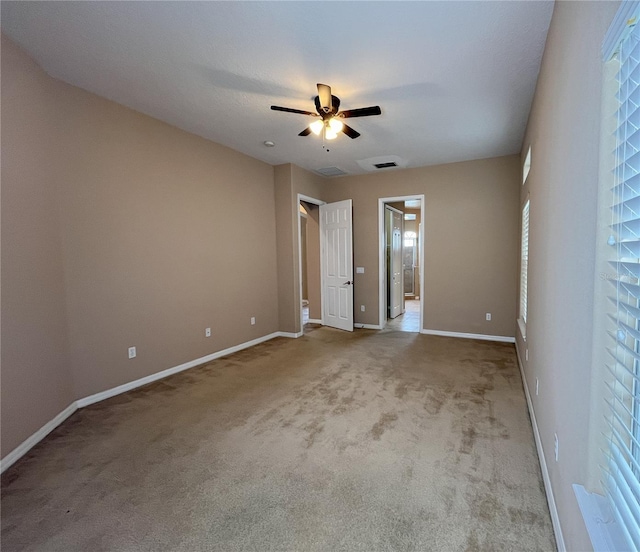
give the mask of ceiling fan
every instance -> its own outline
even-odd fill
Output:
[[[344,123],[341,119],[371,116],[382,114],[379,106],[374,106],[342,111],[338,111],[340,104],[340,99],[331,94],[331,87],[325,84],[317,83],[318,94],[314,100],[317,113],[285,107],[271,105],[271,110],[295,113],[311,116],[316,118],[320,117],[299,133],[299,136],[306,136],[313,132],[314,134],[319,135],[324,132],[324,137],[328,140],[335,139],[340,131],[353,139],[359,137],[360,133]]]

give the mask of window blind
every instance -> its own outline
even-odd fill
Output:
[[[634,28],[620,43],[618,54],[620,66],[618,77],[618,101],[614,179],[612,207],[612,236],[609,241],[614,253],[610,261],[615,273],[610,298],[615,307],[612,314],[615,324],[610,333],[609,351],[611,359],[607,366],[610,376],[605,393],[608,408],[609,439],[605,467],[605,486],[615,516],[621,528],[630,550],[640,550],[640,300],[640,28]]]
[[[522,211],[521,254],[520,285],[520,319],[526,324],[527,319],[528,283],[528,258],[529,254],[528,250],[529,236],[529,213],[530,203],[527,199]]]

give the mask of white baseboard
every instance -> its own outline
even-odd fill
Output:
[[[127,383],[102,392],[97,393],[78,400],[76,405],[81,408],[153,382],[216,359],[239,351],[280,336],[290,337],[283,332],[275,332],[265,336],[227,348],[162,371],[150,375]]]
[[[296,333],[292,332],[285,332],[279,331],[281,332],[277,332],[272,336],[274,337],[297,338],[298,338],[304,335],[304,332],[302,331]]]
[[[516,351],[518,363],[521,374],[525,394],[533,430],[536,447],[540,465],[549,508],[557,545],[558,552],[566,552],[566,550],[558,512],[554,497],[541,439],[531,398],[523,366],[518,348],[516,343]]]
[[[354,328],[363,329],[380,330],[382,329],[380,325],[364,324],[358,323],[354,323]]]
[[[253,346],[277,337],[286,337],[295,338],[300,337],[304,333],[275,332],[205,356],[124,384],[105,391],[94,394],[75,401],[63,411],[28,438],[0,461],[0,474],[7,469],[78,409],[112,397],[166,377]]]
[[[320,319],[313,319],[309,318],[307,322],[309,323],[318,324],[322,325],[322,320]]]
[[[490,335],[467,333],[422,329],[420,333],[424,334],[460,338],[472,339],[501,342],[515,343],[515,337]]]
[[[78,409],[77,402],[74,401],[73,403],[47,423],[7,455],[0,461],[0,473],[2,473],[28,452],[32,448],[76,411]]]

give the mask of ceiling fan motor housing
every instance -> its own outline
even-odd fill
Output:
[[[323,119],[329,118],[333,116],[338,112],[340,104],[340,99],[332,94],[331,97],[331,104],[332,104],[330,108],[323,108],[321,105],[319,96],[316,96],[314,100],[317,111]]]

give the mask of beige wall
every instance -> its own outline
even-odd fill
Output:
[[[278,285],[279,313],[279,325],[282,332],[297,333],[302,331],[299,265],[298,193],[319,200],[323,200],[326,179],[302,169],[292,164],[285,164],[274,167],[274,180],[276,203]]]
[[[3,39],[2,48],[2,333],[2,449],[4,455],[75,400],[279,330],[273,167],[48,77],[10,42]],[[127,360],[127,347],[137,346],[138,358]],[[213,337],[203,337],[206,326],[212,327]],[[256,316],[256,326],[250,326],[250,316]]]
[[[355,274],[355,322],[374,325],[379,323],[379,295],[378,198],[425,194],[424,290],[424,329],[514,337],[515,333],[519,216],[518,207],[520,166],[519,155],[498,158],[332,179],[325,186],[327,200],[334,201],[353,198],[354,234],[354,265],[365,267],[365,274]],[[485,321],[485,312],[492,312],[492,322]],[[365,305],[366,311],[361,313],[359,305]]]
[[[274,189],[276,216],[277,270],[278,301],[279,327],[281,331],[296,332],[296,326],[294,276],[297,266],[294,262],[294,233],[297,220],[297,202],[292,200],[292,164],[285,164],[274,167]]]
[[[58,183],[49,170],[56,158],[53,150],[56,119],[49,97],[49,83],[38,67],[3,39],[1,56],[2,94],[1,114],[2,124],[1,145],[2,149],[1,194],[2,307],[1,312],[2,341],[1,408],[2,425],[1,456],[5,455],[71,404],[75,398],[71,379],[69,342],[64,291],[64,270],[57,198]]]
[[[565,543],[568,550],[590,550],[591,546],[572,488],[573,483],[584,484],[589,477],[591,368],[595,260],[602,63],[600,50],[604,35],[618,7],[618,2],[562,2],[556,2],[532,109],[523,146],[523,159],[530,144],[532,148],[531,170],[525,186],[521,186],[521,205],[530,195],[529,271],[527,341],[518,333],[518,345],[529,387],[534,391],[536,377],[539,381],[539,394],[531,393],[533,403]],[[554,458],[554,433],[558,434],[560,455],[558,463]],[[524,358],[528,347],[529,361]]]

